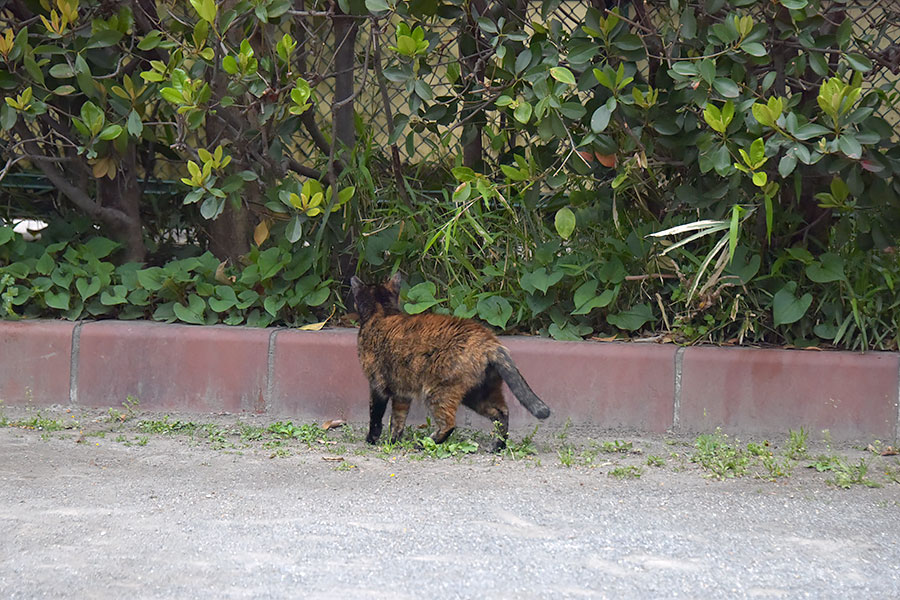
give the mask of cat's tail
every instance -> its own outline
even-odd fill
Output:
[[[540,419],[546,419],[550,414],[550,409],[533,391],[525,380],[512,360],[506,348],[500,346],[492,358],[491,363],[519,401],[531,414]]]

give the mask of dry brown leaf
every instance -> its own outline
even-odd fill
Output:
[[[255,227],[253,236],[254,240],[258,247],[262,245],[269,236],[269,225],[267,219],[262,219],[259,224]]]
[[[345,425],[346,421],[342,419],[332,419],[322,423],[321,428],[325,430],[328,430],[341,427]]]
[[[332,306],[332,310],[330,315],[323,321],[315,323],[304,325],[298,328],[301,330],[308,331],[318,331],[322,329],[327,323],[331,319],[335,312],[336,306]]]
[[[109,162],[105,159],[98,159],[93,163],[92,168],[92,173],[94,177],[98,179],[103,177],[103,176],[107,175],[109,168]]]
[[[228,284],[232,282],[225,274],[225,269],[227,262],[227,260],[219,263],[216,269],[214,277],[215,277],[215,280],[223,284]]]
[[[614,154],[605,155],[597,153],[595,153],[597,160],[604,166],[610,168],[615,168],[617,161],[617,156]]]
[[[344,458],[339,456],[323,456],[322,459],[326,461],[335,462],[340,462],[344,461]]]

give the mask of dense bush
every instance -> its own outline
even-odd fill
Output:
[[[896,177],[900,164],[892,126],[881,116],[894,109],[895,95],[864,83],[883,54],[866,31],[854,31],[854,3],[822,0],[711,0],[621,4],[615,9],[587,7],[581,25],[568,29],[552,16],[561,3],[548,0],[538,7],[483,2],[311,2],[297,9],[283,0],[222,6],[203,0],[179,7],[143,2],[112,4],[57,0],[56,6],[8,18],[0,49],[6,68],[0,80],[8,95],[0,119],[10,157],[3,175],[35,164],[69,202],[61,212],[80,211],[97,225],[75,236],[29,244],[0,232],[0,308],[17,315],[148,317],[191,322],[296,323],[322,320],[342,297],[339,286],[357,269],[375,279],[398,267],[408,272],[407,311],[438,310],[482,318],[500,329],[537,331],[562,339],[656,334],[679,341],[725,341],[836,345],[853,348],[896,348],[899,312],[894,283],[900,273],[895,247],[900,215]],[[148,202],[145,185],[161,179],[182,181],[184,207]],[[45,203],[17,201],[20,215],[60,219]],[[332,32],[329,53],[314,47],[315,34],[328,25]],[[336,90],[330,113],[319,98],[323,80]],[[391,122],[387,145],[378,130],[378,118]],[[116,240],[123,251],[113,255],[114,245],[92,237],[100,232]],[[389,90],[405,93],[403,107],[391,104]],[[158,267],[142,268],[132,261],[148,258]],[[376,109],[359,101],[368,88]],[[375,118],[353,120],[352,108]]]

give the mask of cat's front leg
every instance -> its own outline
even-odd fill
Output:
[[[383,418],[386,408],[389,399],[387,395],[380,392],[372,385],[370,388],[370,419],[369,430],[365,440],[370,444],[376,444],[380,437],[383,427]]]

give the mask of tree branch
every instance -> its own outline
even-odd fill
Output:
[[[102,206],[81,189],[70,183],[69,179],[53,165],[55,159],[45,156],[36,140],[23,122],[18,122],[15,126],[15,130],[22,140],[23,145],[30,156],[29,157],[58,190],[80,209],[93,218],[115,226],[125,226],[131,221],[126,214],[119,210]]]

